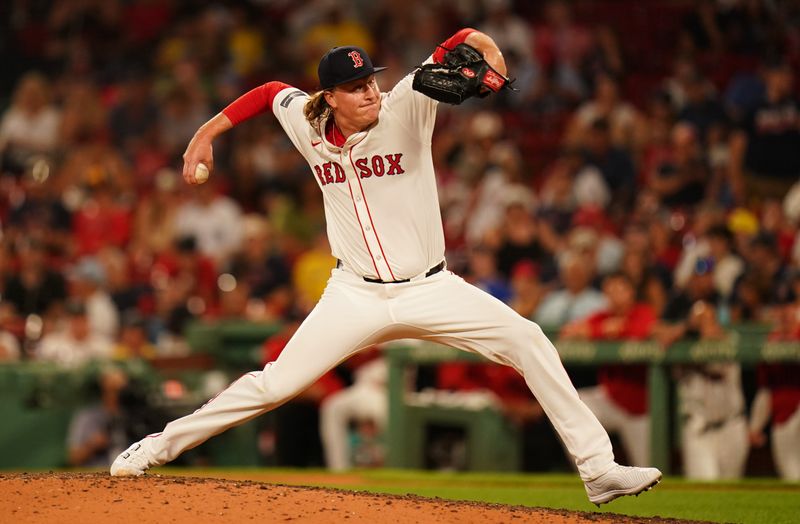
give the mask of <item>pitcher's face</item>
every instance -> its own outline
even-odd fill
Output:
[[[381,105],[380,91],[374,75],[343,84],[325,92],[326,100],[333,110],[338,121],[344,121],[350,123],[356,128],[361,129],[368,127],[377,120]]]

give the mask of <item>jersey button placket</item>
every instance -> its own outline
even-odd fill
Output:
[[[371,221],[364,196],[362,196],[363,189],[358,180],[358,173],[350,161],[349,154],[349,148],[343,147],[340,154],[341,164],[344,168],[347,180],[352,192],[356,213],[362,227],[366,243],[378,271],[377,278],[386,278],[391,272],[386,263],[383,263],[383,257],[380,253],[380,244],[377,237],[370,223]]]

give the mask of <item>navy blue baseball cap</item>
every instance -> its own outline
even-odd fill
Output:
[[[368,55],[362,48],[354,46],[333,47],[321,58],[318,68],[318,76],[321,88],[326,90],[342,84],[374,74],[386,69],[386,67],[374,67]]]

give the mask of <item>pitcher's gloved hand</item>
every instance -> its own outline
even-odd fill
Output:
[[[441,102],[457,105],[469,98],[475,96],[484,97],[493,92],[497,92],[510,85],[509,79],[494,70],[483,58],[479,51],[467,44],[462,43],[446,53],[442,64],[431,63],[420,66],[415,73],[412,85],[413,89]]]

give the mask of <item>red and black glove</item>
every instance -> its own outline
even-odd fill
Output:
[[[412,85],[413,89],[441,102],[457,105],[474,96],[484,97],[493,92],[498,92],[502,89],[511,85],[508,78],[500,74],[487,63],[478,50],[467,44],[461,43],[444,55],[443,63],[439,64],[434,63],[421,65],[415,73]]]

